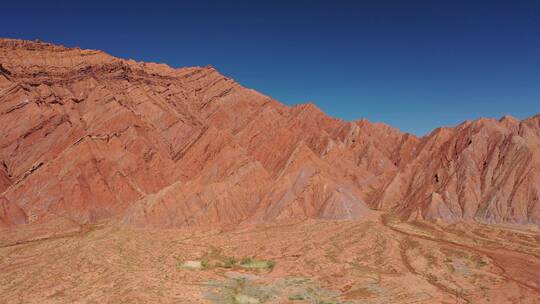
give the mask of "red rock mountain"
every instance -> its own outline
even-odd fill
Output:
[[[530,223],[540,224],[540,115],[521,121],[508,117],[465,122],[454,128],[440,128],[421,138],[381,124],[364,121],[347,122],[329,117],[311,103],[290,107],[239,84],[210,67],[171,68],[166,65],[119,59],[98,51],[64,47],[40,42],[0,39],[0,213],[0,227],[65,218],[83,223],[112,218],[129,225],[164,227],[196,225],[222,225],[299,220],[308,218],[351,219],[366,217],[378,209],[399,214],[402,218],[441,219],[446,221],[473,220],[487,222]]]

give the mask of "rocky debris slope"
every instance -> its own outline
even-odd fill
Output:
[[[84,223],[111,217],[136,226],[175,227],[193,225],[220,225],[277,220],[300,220],[310,218],[353,219],[368,216],[375,209],[391,210],[407,218],[529,223],[540,223],[539,196],[540,120],[539,115],[520,122],[507,116],[499,121],[485,119],[437,130],[421,139],[385,125],[366,121],[347,122],[329,117],[311,103],[289,107],[253,90],[247,89],[208,66],[174,69],[165,65],[118,59],[99,51],[70,48],[40,42],[0,39],[0,124],[5,127],[0,129],[0,225],[7,226],[21,223],[46,221],[60,217]]]

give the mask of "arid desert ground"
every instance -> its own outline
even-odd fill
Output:
[[[401,222],[386,215],[377,215],[370,219],[358,221],[331,221],[309,220],[292,224],[274,224],[203,231],[195,229],[175,229],[161,230],[128,228],[106,222],[84,225],[62,222],[23,227],[17,230],[3,231],[0,235],[0,291],[2,303],[447,303],[538,303],[540,299],[540,232],[537,226],[521,227],[469,224],[441,225],[424,222]]]

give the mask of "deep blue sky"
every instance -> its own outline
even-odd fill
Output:
[[[410,133],[423,134],[438,126],[456,124],[464,120],[482,117],[499,117],[507,113],[522,119],[540,112],[540,1],[393,1],[376,0],[372,1],[266,1],[248,1],[244,2],[224,1],[162,2],[158,1],[114,3],[95,1],[8,1],[2,5],[0,20],[0,37],[36,39],[72,46],[103,50],[115,56],[147,61],[163,62],[175,67],[211,64],[224,74],[233,78],[245,86],[253,88],[288,104],[312,101],[330,115],[349,120],[364,118],[375,121],[383,121]]]

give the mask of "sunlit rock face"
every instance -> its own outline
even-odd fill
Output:
[[[12,226],[32,222],[42,222],[61,217],[83,223],[111,218],[130,225],[160,227],[215,226],[274,221],[296,221],[312,218],[347,220],[368,217],[378,208],[408,219],[468,220],[495,223],[540,223],[540,115],[520,121],[510,117],[468,121],[454,128],[442,128],[420,138],[385,125],[364,120],[349,122],[329,117],[311,103],[290,107],[239,84],[210,67],[171,68],[167,65],[119,59],[102,52],[20,40],[0,39],[0,202],[0,226]]]

